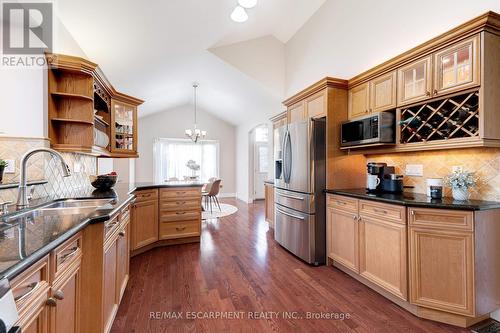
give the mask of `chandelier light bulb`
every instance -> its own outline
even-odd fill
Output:
[[[242,7],[248,9],[255,7],[257,3],[257,0],[238,0],[238,5]]]
[[[248,15],[245,10],[242,6],[236,6],[236,7],[233,11],[230,16],[232,20],[238,23],[242,23],[248,20]]]

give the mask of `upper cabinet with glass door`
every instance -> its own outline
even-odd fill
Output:
[[[137,155],[137,106],[117,100],[112,100],[112,119],[111,148],[112,153],[119,154],[130,155],[132,156]]]
[[[431,85],[432,81],[431,70],[431,55],[417,60],[403,67],[398,70],[398,80],[399,84],[398,89],[398,105],[408,104],[420,101],[429,98],[431,95]]]
[[[473,37],[453,45],[434,54],[434,88],[433,95],[439,95],[479,85],[479,34]]]

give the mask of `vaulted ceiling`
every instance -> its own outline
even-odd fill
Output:
[[[142,116],[192,102],[192,81],[199,82],[199,103],[204,109],[229,122],[238,125],[250,120],[257,115],[273,114],[281,110],[282,91],[268,89],[256,80],[227,63],[208,50],[212,48],[270,35],[282,43],[287,42],[318,8],[323,4],[325,0],[261,0],[255,8],[249,10],[250,19],[246,23],[240,24],[230,21],[229,15],[236,4],[236,0],[174,0],[152,1],[118,0],[59,0],[56,4],[56,13],[90,60],[98,63],[115,87],[119,90],[146,100],[141,109]]]

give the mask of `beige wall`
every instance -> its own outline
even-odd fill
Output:
[[[139,134],[138,148],[140,157],[136,160],[135,167],[136,182],[148,182],[154,180],[153,167],[153,143],[155,138],[185,138],[184,130],[193,126],[193,107],[189,105],[185,105],[148,116],[139,118],[139,124],[138,128]],[[198,127],[208,131],[206,139],[213,140],[218,140],[220,144],[220,168],[219,172],[220,176],[223,180],[223,186],[222,190],[223,194],[234,194],[236,191],[235,179],[236,181],[236,169],[235,165],[236,159],[235,149],[236,139],[236,130],[234,126],[202,110],[198,110]]]
[[[389,165],[395,165],[397,174],[404,174],[405,170],[407,164],[423,164],[423,177],[405,176],[405,185],[415,186],[413,191],[417,193],[426,193],[426,178],[442,178],[451,173],[453,166],[458,166],[469,171],[474,172],[479,176],[480,180],[479,184],[476,189],[471,191],[471,198],[475,199],[500,201],[500,149],[492,148],[472,148],[468,149],[453,149],[442,151],[437,151],[393,154],[367,156],[367,162],[385,162]],[[450,189],[446,189],[445,196],[451,196]]]

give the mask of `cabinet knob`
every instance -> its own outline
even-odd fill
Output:
[[[57,302],[55,298],[51,297],[47,299],[46,304],[46,305],[51,306],[56,306],[57,304]]]
[[[370,111],[367,109],[366,108],[365,113],[368,113]]]
[[[433,91],[434,95],[437,95],[438,93],[438,91],[436,89]]]
[[[357,220],[359,218],[355,215],[353,215],[353,220]]]
[[[430,91],[427,91],[426,94],[426,96],[430,96],[431,95]]]
[[[54,292],[53,297],[57,300],[63,300],[64,298],[64,292],[61,290],[56,290],[58,291]]]

